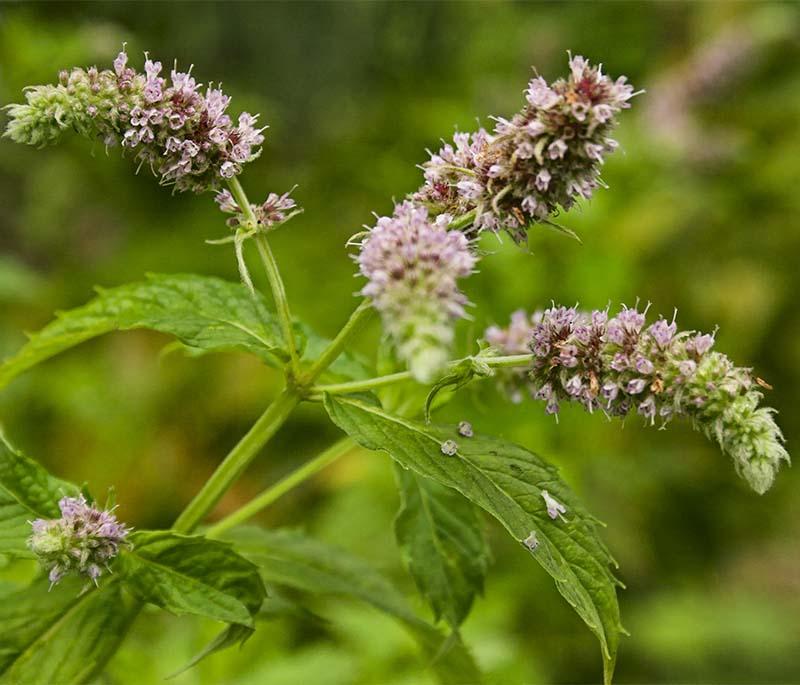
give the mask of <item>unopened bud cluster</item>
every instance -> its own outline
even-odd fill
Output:
[[[268,231],[285,222],[302,211],[294,199],[290,197],[291,191],[280,195],[271,192],[262,204],[251,204],[251,210],[256,222],[256,229],[262,231]],[[226,222],[232,229],[247,225],[248,221],[247,217],[237,204],[231,192],[226,189],[217,193],[215,200],[222,212],[233,215]]]
[[[114,61],[113,69],[79,68],[61,72],[58,85],[33,86],[25,91],[26,103],[8,106],[10,120],[5,135],[16,142],[39,146],[56,143],[64,132],[71,129],[88,138],[99,139],[107,146],[120,145],[131,153],[140,166],[146,166],[166,184],[174,184],[176,190],[199,192],[218,187],[222,181],[240,173],[243,165],[257,157],[264,139],[261,128],[256,128],[257,117],[243,112],[235,124],[227,112],[231,98],[209,84],[204,91],[189,72],[171,70],[169,78],[162,77],[162,63],[146,59],[143,74],[128,66],[128,55],[123,50]]]
[[[528,373],[529,389],[532,396],[545,402],[547,413],[556,414],[563,401],[578,402],[590,411],[601,410],[610,416],[624,416],[634,411],[652,424],[658,421],[665,424],[677,416],[685,416],[710,439],[716,440],[724,452],[733,458],[737,471],[759,493],[765,492],[771,485],[782,461],[789,461],[781,432],[774,420],[772,409],[759,406],[762,395],[759,382],[748,369],[737,367],[724,355],[712,350],[714,339],[712,335],[678,331],[675,323],[661,318],[647,326],[644,312],[625,307],[616,317],[609,318],[607,311],[578,312],[575,308],[554,307],[528,317],[523,313],[516,313],[509,329],[490,328],[486,334],[487,341],[504,353],[520,353],[523,338],[533,355],[532,365]],[[520,386],[521,376],[516,376],[516,386]]]
[[[481,129],[473,134],[459,133],[424,165],[426,183],[412,198],[429,207],[433,213],[446,212],[455,218],[474,211],[473,225],[477,230],[506,231],[517,241],[524,241],[529,225],[546,220],[561,209],[569,211],[578,197],[588,199],[601,184],[600,171],[606,155],[619,146],[609,135],[616,125],[616,114],[630,106],[629,101],[635,93],[624,76],[613,81],[581,56],[569,58],[570,76],[550,84],[538,76],[529,82],[524,108],[509,120],[497,117],[492,135]]]
[[[123,546],[127,546],[126,540],[129,530],[125,525],[120,523],[110,511],[104,511],[88,504],[82,495],[78,497],[64,497],[59,502],[62,518],[49,520],[37,519],[32,522],[32,534],[28,540],[29,547],[48,571],[51,584],[56,584],[65,576],[71,574],[85,576],[95,582]]]
[[[453,337],[453,319],[464,316],[467,299],[457,286],[458,279],[466,277],[472,272],[476,259],[464,234],[459,231],[448,231],[446,227],[450,217],[439,216],[434,222],[425,208],[406,202],[396,206],[393,217],[381,217],[367,235],[356,258],[361,272],[369,281],[361,291],[364,296],[371,298],[377,310],[381,313],[385,327],[415,378],[423,382],[433,381],[447,360]]]

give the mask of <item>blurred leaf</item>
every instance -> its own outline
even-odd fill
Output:
[[[238,644],[242,644],[254,633],[254,628],[238,624],[229,624],[204,648],[182,667],[167,677],[169,679],[176,677],[187,671],[195,666],[208,656]]]
[[[147,281],[129,284],[109,289],[98,289],[98,296],[86,305],[59,314],[57,319],[35,334],[18,353],[4,362],[0,368],[0,387],[4,386],[18,374],[46,359],[91,338],[116,330],[146,328],[173,335],[189,347],[207,351],[238,350],[257,354],[263,361],[275,365],[277,355],[282,355],[283,340],[278,324],[260,297],[258,306],[243,285],[211,277],[188,275],[150,275]]]
[[[477,683],[482,679],[472,657],[456,635],[446,638],[435,628],[415,615],[400,592],[386,579],[366,563],[344,551],[304,536],[294,531],[268,530],[252,527],[243,527],[226,534],[240,552],[259,565],[265,581],[317,594],[334,595],[355,598],[368,603],[399,620],[409,630],[420,645],[440,681],[444,683]]]
[[[45,284],[44,280],[34,271],[19,261],[6,256],[0,255],[0,301],[32,303],[40,296]]]
[[[326,396],[325,405],[333,421],[364,447],[387,452],[403,466],[457,490],[497,518],[515,539],[526,546],[532,555],[553,578],[559,591],[597,637],[602,647],[605,679],[611,681],[621,627],[615,588],[617,582],[608,567],[613,561],[596,533],[594,520],[585,512],[570,489],[559,477],[557,469],[522,447],[497,438],[478,436],[462,440],[455,427],[432,426],[389,415],[378,407],[348,398]],[[569,517],[567,521],[549,519],[541,493],[543,487],[567,506]],[[450,458],[441,452],[442,443],[459,437],[458,452]]]
[[[56,518],[60,516],[58,500],[66,494],[78,495],[78,487],[54,477],[37,463],[18,452],[0,435],[0,553],[21,556],[30,556],[25,543],[31,532],[30,520],[37,518]]]
[[[369,365],[351,351],[346,351],[337,358],[326,370],[322,375],[322,380],[331,382],[337,380],[358,380],[367,378],[371,376]],[[309,326],[299,322],[297,326],[307,341],[301,358],[302,362],[312,362],[317,359],[331,341],[314,332]]]
[[[81,594],[82,581],[76,578],[66,579],[50,591],[47,579],[41,578],[25,589],[4,597],[0,609],[0,623],[3,627],[0,637],[0,673],[3,681],[19,685],[41,685],[45,683],[57,683],[61,685],[84,683],[96,676],[116,650],[138,611],[138,607],[123,595],[120,581],[113,579],[98,588],[92,587]]]
[[[125,587],[142,602],[148,602],[175,614],[193,614],[250,628],[254,625],[254,618],[266,594],[256,566],[239,555],[230,545],[200,536],[185,536],[166,531],[138,531],[129,536],[134,548],[120,554],[119,564],[124,574]]]
[[[481,523],[472,504],[458,493],[431,480],[419,476],[395,463],[395,471],[401,496],[401,507],[395,522],[395,532],[407,565],[422,595],[433,609],[437,621],[442,615],[455,631],[468,614],[476,594],[481,593],[490,558],[490,553],[481,529]]]

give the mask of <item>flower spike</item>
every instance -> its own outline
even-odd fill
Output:
[[[624,76],[614,81],[581,56],[569,57],[570,75],[550,85],[539,75],[528,84],[523,109],[510,119],[494,117],[496,123],[492,134],[482,128],[474,133],[458,133],[424,164],[425,183],[412,197],[436,213],[445,212],[456,218],[469,214],[474,215],[469,225],[476,231],[506,231],[518,242],[524,242],[529,227],[535,223],[552,224],[551,217],[561,210],[569,210],[579,198],[587,199],[601,186],[600,171],[606,155],[616,150],[619,144],[609,135],[617,123],[616,116],[630,105],[629,100],[636,94]]]
[[[238,175],[244,165],[259,156],[264,138],[262,128],[257,127],[257,116],[243,112],[235,123],[227,112],[231,98],[209,84],[204,92],[189,72],[171,71],[169,78],[162,77],[162,65],[145,54],[144,74],[128,66],[128,56],[123,47],[110,69],[78,68],[60,72],[58,84],[36,86],[25,91],[26,103],[8,106],[10,120],[4,135],[19,143],[41,146],[57,143],[66,130],[72,129],[84,137],[102,140],[106,146],[120,146],[132,154],[139,167],[146,166],[165,184],[173,185],[177,191],[201,192],[219,188],[224,181]]]
[[[547,413],[558,414],[561,401],[579,403],[590,412],[600,410],[611,416],[623,417],[632,412],[639,414],[651,425],[658,421],[663,426],[678,416],[688,417],[695,427],[717,443],[733,460],[737,471],[759,495],[769,489],[782,462],[790,462],[782,434],[774,419],[774,409],[759,406],[765,383],[754,377],[750,369],[735,366],[726,355],[712,350],[715,336],[678,330],[676,322],[661,318],[647,326],[645,312],[625,307],[612,319],[605,310],[581,312],[574,308],[553,307],[529,317],[523,312],[516,312],[508,329],[493,327],[486,331],[487,342],[505,354],[519,353],[527,346],[535,358],[527,374],[507,374],[505,380],[515,398],[521,398],[521,389],[526,387],[533,398],[545,401]]]

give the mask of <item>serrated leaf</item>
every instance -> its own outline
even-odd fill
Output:
[[[430,605],[437,620],[442,616],[455,631],[470,612],[475,595],[481,593],[490,558],[480,521],[471,503],[458,493],[396,464],[395,471],[401,497],[401,507],[395,522],[395,533],[407,566],[421,594]]]
[[[118,561],[123,577],[125,588],[141,601],[153,604],[174,614],[193,614],[252,629],[254,624],[253,617],[257,612],[266,594],[256,566],[241,556],[228,544],[198,536],[181,535],[167,531],[136,531],[128,537],[134,548],[121,553]]]
[[[0,675],[0,682],[18,685],[39,685],[53,683],[68,685],[84,683],[97,676],[116,650],[139,610],[138,606],[123,595],[119,581],[114,579],[80,594],[86,582],[75,578],[65,579],[50,592],[48,580],[41,578],[27,588],[4,597],[0,607]]]
[[[8,554],[16,556],[29,556],[25,540],[31,535],[31,527],[28,522],[36,518],[56,518],[60,516],[58,500],[65,495],[78,495],[78,488],[68,482],[55,478],[37,463],[18,452],[0,435],[0,554]]]
[[[172,679],[192,668],[208,656],[233,646],[243,644],[255,631],[245,626],[234,624],[229,624],[205,647],[180,669],[169,675],[166,679]],[[286,598],[277,596],[271,588],[268,592],[269,596],[264,600],[256,618],[263,619],[271,619],[290,616],[304,621],[325,624],[324,620],[298,604]]]
[[[439,680],[444,683],[463,684],[481,682],[481,676],[471,656],[456,634],[447,638],[437,629],[418,617],[395,586],[365,562],[342,550],[304,536],[296,531],[267,530],[253,527],[242,527],[226,533],[226,538],[231,540],[240,552],[257,563],[266,582],[293,588],[316,594],[342,596],[361,600],[386,613],[402,623],[419,644]]]
[[[0,388],[31,367],[85,341],[116,330],[149,329],[175,336],[179,344],[191,354],[200,355],[210,352],[237,350],[254,354],[268,364],[278,367],[287,357],[283,337],[276,317],[261,294],[252,295],[242,284],[211,277],[187,274],[150,275],[146,281],[98,290],[97,296],[85,305],[58,314],[56,319],[33,335],[18,352],[0,364]],[[295,338],[301,349],[303,362],[313,362],[329,342],[304,324],[295,322]],[[366,377],[367,367],[352,355],[345,353],[336,360],[325,374],[325,378],[353,380]]]
[[[603,656],[605,681],[610,682],[613,671],[621,628],[616,593],[617,582],[609,568],[613,561],[597,534],[594,519],[587,514],[567,485],[559,477],[557,469],[523,447],[497,438],[479,436],[460,438],[455,427],[434,426],[392,416],[376,406],[348,398],[326,396],[325,404],[332,421],[364,447],[387,452],[403,466],[456,490],[497,518],[515,539],[521,543],[553,578],[558,590],[584,621],[600,642]],[[543,489],[567,506],[567,520],[549,519],[542,493]],[[448,440],[457,440],[458,452],[451,457],[441,453],[442,444]],[[533,532],[538,543],[534,550],[525,544]]]
[[[276,356],[284,355],[284,343],[278,323],[261,297],[259,307],[243,285],[211,277],[180,274],[176,275],[150,275],[147,280],[108,289],[99,289],[97,296],[86,305],[60,313],[56,319],[32,336],[17,354],[6,360],[0,367],[0,388],[21,372],[81,342],[112,331],[145,328],[172,335],[189,348],[205,351],[238,350],[255,354],[268,363],[275,364]]]

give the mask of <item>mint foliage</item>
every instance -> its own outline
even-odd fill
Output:
[[[396,465],[395,471],[401,498],[401,506],[395,521],[395,532],[404,560],[422,595],[431,607],[437,620],[443,618],[455,631],[468,615],[476,595],[481,594],[491,555],[483,533],[482,524],[472,504],[457,492],[429,479]]]
[[[65,495],[77,495],[79,491],[76,486],[52,476],[40,465],[19,452],[7,442],[0,433],[0,553],[15,556],[30,556],[26,541],[31,534],[31,527],[29,522],[37,518],[59,518],[58,500]]]
[[[233,542],[236,549],[259,566],[263,579],[268,583],[291,588],[316,595],[336,596],[360,600],[396,619],[406,628],[418,643],[428,664],[440,682],[446,685],[481,682],[481,675],[471,655],[457,635],[446,637],[438,630],[415,614],[399,590],[389,581],[364,561],[343,550],[305,536],[297,531],[281,530],[269,530],[253,527],[240,527],[226,534],[226,538]]]
[[[119,579],[113,579],[98,588],[91,586],[87,591],[84,581],[74,577],[65,579],[57,590],[50,591],[47,579],[41,576],[28,587],[4,596],[0,606],[0,680],[17,685],[41,685],[46,682],[61,685],[76,685],[92,681],[100,672],[115,652],[138,613],[140,606],[124,593]]]
[[[178,275],[152,275],[145,281],[99,290],[97,296],[86,305],[60,313],[55,320],[33,335],[23,348],[0,366],[0,388],[21,372],[61,352],[89,339],[117,330],[148,329],[172,335],[189,348],[206,352],[236,350],[255,354],[267,363],[276,364],[276,357],[284,356],[284,343],[277,321],[262,300],[258,304],[243,285],[212,277],[182,274]]]
[[[254,616],[266,594],[256,566],[235,552],[229,544],[207,539],[201,536],[187,536],[165,531],[138,531],[129,536],[134,548],[121,554],[120,561],[126,589],[141,601],[153,604],[174,614],[193,614],[250,628],[254,626]]]
[[[0,389],[19,374],[44,361],[85,341],[117,330],[149,329],[173,336],[192,353],[200,354],[233,350],[253,354],[269,365],[278,367],[289,357],[277,318],[262,295],[252,295],[244,285],[214,277],[186,274],[171,275],[151,275],[144,281],[106,289],[99,288],[97,296],[85,305],[59,313],[56,319],[34,334],[18,352],[0,364]],[[304,361],[313,362],[328,342],[304,324],[295,323],[295,338],[303,347]],[[367,367],[351,355],[343,355],[331,367],[327,377],[357,379],[367,376]]]
[[[373,404],[350,398],[326,396],[325,404],[332,421],[365,448],[387,452],[401,466],[456,490],[495,517],[553,578],[557,589],[600,641],[606,681],[611,682],[621,629],[616,592],[617,581],[609,568],[614,562],[597,533],[596,520],[587,513],[553,466],[525,448],[498,438],[477,435],[463,439],[455,426],[436,426],[393,416]],[[542,494],[545,489],[567,507],[568,516],[554,520],[550,517]],[[443,444],[454,442],[458,448],[451,457],[443,453]]]

